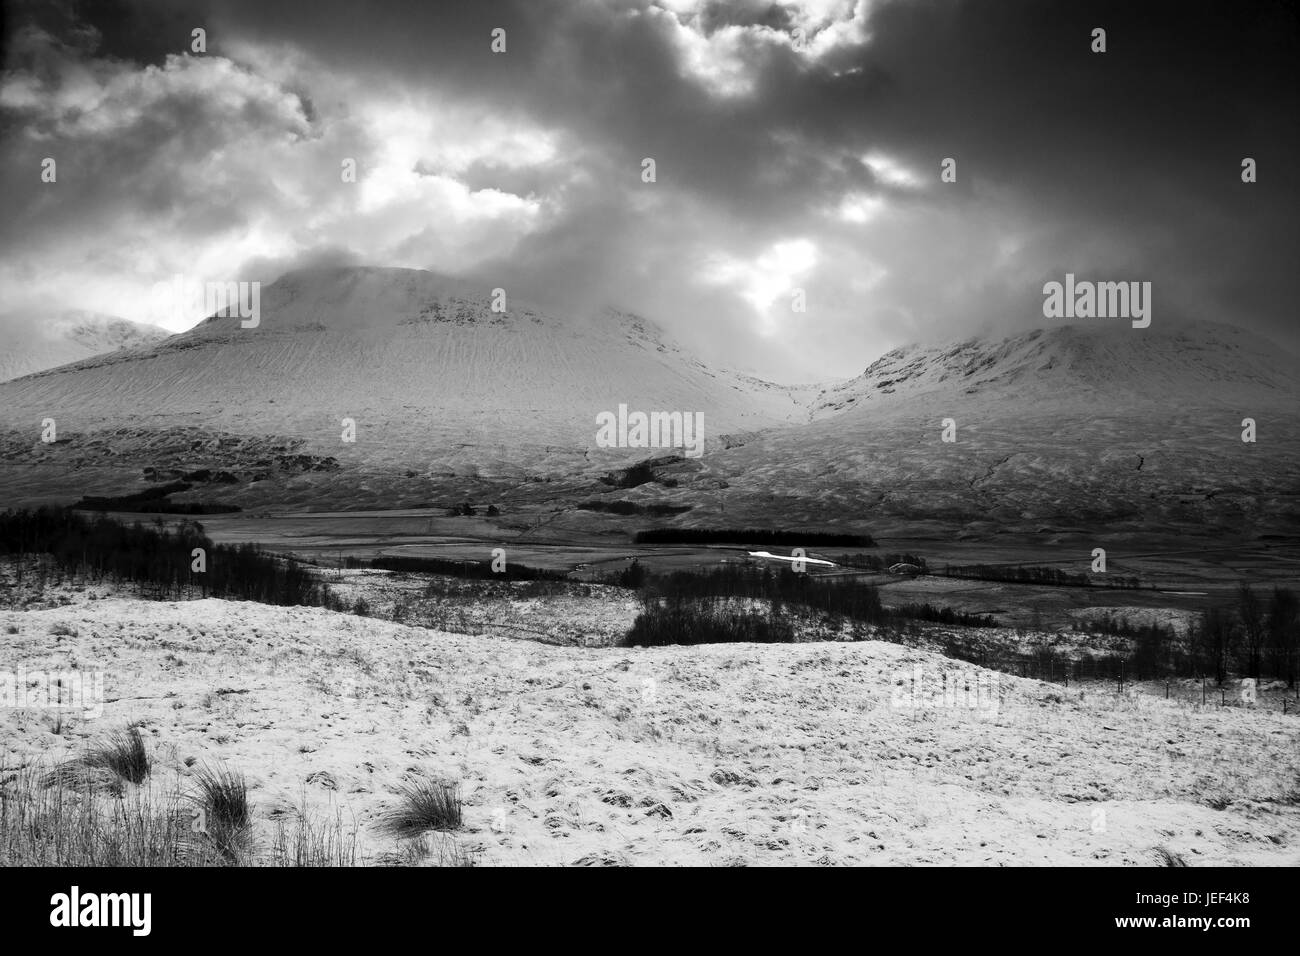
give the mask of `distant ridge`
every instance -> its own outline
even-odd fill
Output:
[[[159,327],[135,322],[111,315],[86,311],[68,311],[43,319],[12,315],[0,319],[0,381],[6,381],[105,353],[156,344],[171,334]]]

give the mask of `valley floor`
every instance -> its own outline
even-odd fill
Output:
[[[89,720],[36,709],[0,709],[0,793],[22,766],[59,762],[103,732],[138,722],[155,757],[154,777],[189,786],[195,767],[222,763],[247,775],[258,828],[303,806],[354,826],[363,863],[402,860],[402,846],[373,826],[406,776],[424,774],[460,781],[465,824],[451,839],[479,865],[664,864],[777,864],[1152,865],[1160,863],[1278,865],[1300,864],[1300,719],[1271,712],[1200,706],[1090,687],[1064,687],[987,672],[924,650],[880,642],[642,648],[554,646],[496,636],[447,633],[313,608],[283,608],[216,600],[170,603],[113,598],[30,611],[0,611],[0,669],[103,671],[106,702],[101,716]]]

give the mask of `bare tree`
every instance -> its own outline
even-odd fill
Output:
[[[1260,601],[1249,586],[1243,582],[1238,589],[1237,613],[1241,623],[1244,640],[1242,650],[1244,668],[1248,677],[1259,679],[1260,675],[1265,632],[1263,609]]]
[[[1213,673],[1217,684],[1221,686],[1227,678],[1228,663],[1232,655],[1235,643],[1235,630],[1229,616],[1222,608],[1214,607],[1204,610],[1200,621],[1193,628],[1191,639],[1198,668],[1204,673]]]
[[[1289,687],[1295,687],[1300,661],[1300,599],[1294,591],[1284,588],[1275,588],[1270,596],[1266,625],[1271,664],[1275,675],[1285,679]]]

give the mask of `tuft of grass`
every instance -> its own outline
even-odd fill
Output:
[[[293,867],[318,866],[353,866],[366,863],[357,852],[355,823],[348,829],[339,813],[321,818],[309,813],[305,807],[280,824],[268,853],[256,854],[246,828],[236,840],[225,837],[226,853],[217,846],[222,837],[194,830],[193,823],[210,790],[217,794],[210,806],[232,808],[240,804],[238,775],[218,772],[210,775],[215,785],[187,797],[176,780],[161,785],[154,774],[144,786],[109,795],[88,787],[69,786],[85,782],[67,775],[53,777],[52,785],[38,762],[0,778],[0,867],[29,866],[56,867],[110,867],[227,866],[233,863]],[[225,817],[227,827],[240,816],[236,813]]]
[[[310,814],[305,801],[302,808],[292,814],[292,825],[287,825],[283,818],[277,820],[270,853],[269,865],[281,867],[349,867],[357,865],[359,826],[354,818],[349,826],[345,825],[341,811],[336,809],[333,818],[318,819]]]
[[[381,814],[378,820],[378,828],[386,834],[400,838],[415,838],[431,830],[448,831],[459,829],[462,824],[462,805],[459,784],[452,782],[435,780],[421,777],[401,785],[398,790],[396,803]]]
[[[1171,850],[1164,846],[1156,846],[1155,851],[1160,860],[1160,865],[1167,867],[1187,867],[1188,863],[1181,855]]]
[[[123,782],[141,785],[151,773],[152,762],[138,727],[132,726],[123,731],[117,731],[91,746],[84,755],[59,765],[44,776],[44,786],[68,786],[86,789],[103,789],[120,790]]]
[[[191,799],[197,813],[197,844],[195,849],[201,852],[209,849],[228,862],[238,862],[252,852],[252,811],[246,781],[242,773],[223,766],[217,767],[201,766],[194,774],[197,791]]]
[[[177,862],[176,848],[181,835],[176,809],[179,798],[152,785],[104,796],[89,778],[55,770],[44,774],[35,764],[24,768],[0,785],[0,866],[84,867],[169,866]]]
[[[144,781],[151,771],[151,761],[138,726],[131,726],[124,732],[115,733],[89,755],[93,762],[114,772],[119,778],[138,785]]]

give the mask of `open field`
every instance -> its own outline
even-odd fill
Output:
[[[1053,630],[1068,628],[1098,609],[1117,614],[1151,615],[1180,625],[1206,607],[1227,603],[1242,580],[1260,588],[1300,584],[1300,540],[1207,539],[1171,534],[1099,536],[1075,532],[991,536],[980,540],[902,529],[889,522],[876,538],[877,548],[808,547],[807,557],[833,561],[843,554],[913,553],[924,557],[932,574],[915,579],[841,569],[885,588],[885,602],[932,601],[975,613],[992,614],[1005,624]],[[370,512],[277,512],[200,516],[204,529],[216,543],[250,542],[330,568],[350,557],[366,560],[379,556],[431,557],[470,561],[488,561],[494,548],[505,548],[508,561],[534,567],[572,572],[573,579],[584,580],[624,569],[633,557],[654,572],[703,569],[724,561],[745,561],[757,546],[632,544],[633,532],[658,524],[647,517],[620,518],[577,511],[528,511],[496,517],[448,517],[442,510],[412,509]],[[1142,590],[1058,587],[941,577],[945,565],[1042,565],[1082,574],[1089,569],[1093,547],[1106,547],[1109,573],[1141,580]],[[149,516],[117,515],[127,521]],[[790,554],[787,547],[773,549],[773,553]]]

